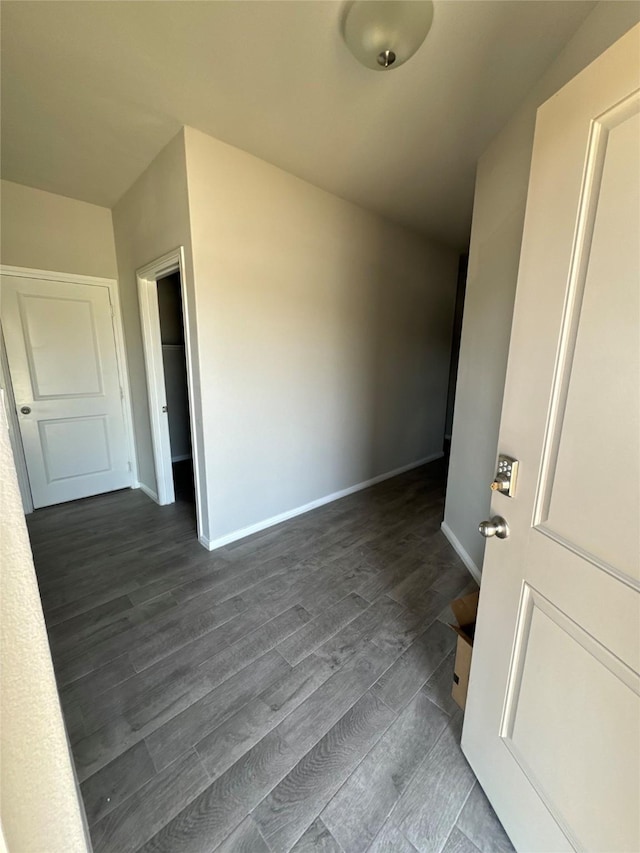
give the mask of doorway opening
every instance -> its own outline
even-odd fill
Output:
[[[179,248],[137,271],[138,290],[145,361],[155,476],[155,490],[152,483],[139,482],[143,490],[159,504],[164,505],[178,501],[194,504],[199,541],[208,549],[207,527],[204,510],[204,473],[198,440],[200,400],[195,379],[196,369],[191,341],[189,301],[185,284],[183,249]]]
[[[445,457],[448,465],[451,443],[456,389],[460,350],[465,296],[468,267],[468,254],[462,254],[459,258],[456,295],[452,333],[452,339],[445,423],[444,446]]]
[[[174,496],[177,501],[195,504],[195,497],[188,390],[180,273],[176,271],[157,281],[158,305],[164,379],[174,491]]]

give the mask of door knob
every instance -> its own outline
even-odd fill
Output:
[[[30,407],[25,405],[26,406],[22,406],[20,410],[22,414],[27,415],[31,413],[31,409]]]
[[[506,539],[509,534],[509,529],[506,520],[500,516],[495,516],[490,520],[482,521],[479,525],[479,532],[483,537],[488,538],[495,536],[500,539]]]

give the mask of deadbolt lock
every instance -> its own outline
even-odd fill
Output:
[[[496,492],[503,494],[509,497],[513,497],[515,493],[516,482],[519,464],[518,460],[508,456],[500,454],[498,458],[498,465],[496,475],[494,480],[491,484],[491,489]]]

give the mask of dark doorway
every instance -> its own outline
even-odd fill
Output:
[[[176,501],[192,503],[195,507],[195,495],[188,393],[184,330],[180,274],[175,272],[157,281],[158,302],[163,362],[171,451],[175,497]]]

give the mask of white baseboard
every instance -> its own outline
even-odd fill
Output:
[[[150,489],[149,487],[142,483],[139,482],[131,488],[139,488],[150,498],[155,502],[159,504],[159,498],[156,492]]]
[[[468,553],[463,547],[458,539],[447,524],[443,520],[441,527],[442,532],[454,549],[467,569],[479,585],[481,584],[481,571],[473,561]]]
[[[443,457],[443,452],[438,452],[422,459],[336,492],[330,494],[257,523],[235,531],[212,540],[200,535],[199,540],[202,545],[209,550],[214,550],[266,529],[357,492]]]

